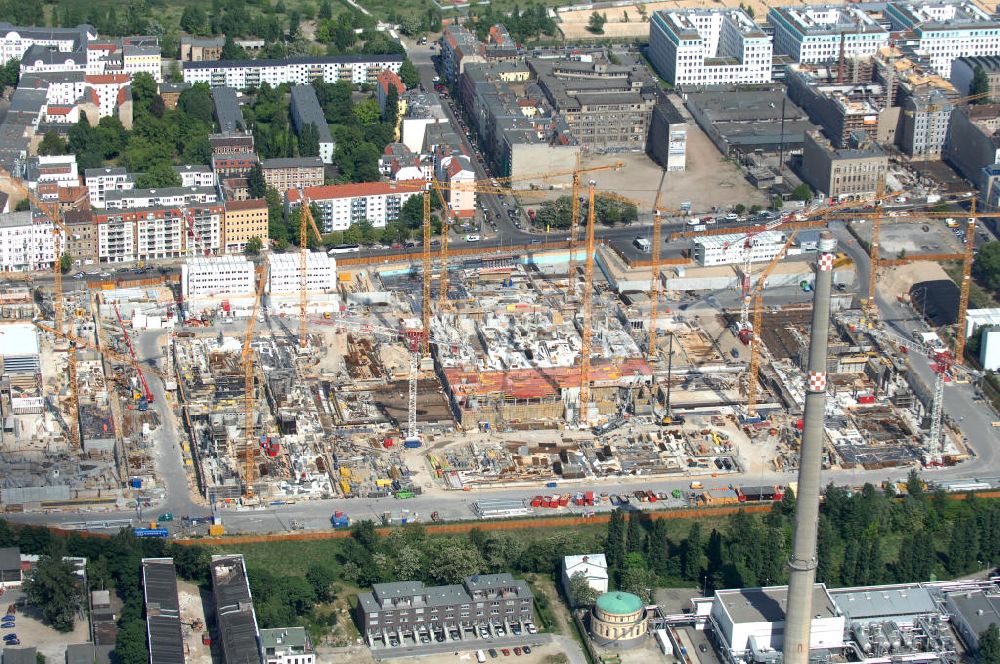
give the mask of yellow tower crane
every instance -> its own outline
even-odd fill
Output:
[[[308,280],[307,267],[309,251],[308,247],[309,231],[312,230],[315,234],[318,241],[322,242],[322,237],[313,217],[309,201],[305,198],[303,193],[300,208],[300,275],[300,321],[299,340],[300,348],[306,348],[308,344],[307,313],[308,299]]]
[[[585,424],[588,420],[590,393],[591,346],[592,326],[594,256],[595,244],[595,180],[590,180],[588,186],[588,215],[586,233],[585,278],[584,282],[581,357],[580,388],[579,404],[577,418],[578,424]]]
[[[256,273],[256,286],[255,297],[251,315],[247,323],[245,338],[241,352],[241,360],[244,372],[245,386],[245,395],[244,404],[245,412],[244,489],[243,494],[245,498],[253,498],[254,494],[253,482],[256,474],[255,463],[255,457],[257,446],[254,429],[255,419],[255,377],[253,352],[251,344],[264,285],[264,268],[258,267]]]

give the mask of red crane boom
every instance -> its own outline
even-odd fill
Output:
[[[130,337],[125,327],[116,303],[112,302],[115,313],[123,333],[126,344],[133,364],[143,388],[144,394],[147,404],[151,404],[154,399],[138,361],[134,352]]]

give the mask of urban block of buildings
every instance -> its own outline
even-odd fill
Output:
[[[906,33],[905,39],[912,41],[914,49],[928,59],[931,67],[943,76],[950,76],[952,61],[956,58],[964,56],[990,56],[1000,54],[1000,22],[973,2],[960,0],[939,0],[935,2],[920,3],[912,2],[891,2],[887,4],[884,13],[894,31],[902,31]]]
[[[300,205],[302,196],[319,208],[319,218],[315,220],[323,232],[342,231],[361,221],[367,221],[376,227],[383,227],[388,223],[396,220],[403,205],[411,197],[422,193],[426,185],[424,181],[404,182],[378,182],[319,186],[301,190],[291,189],[286,192],[286,208],[290,210]]]
[[[278,60],[259,59],[247,60],[187,61],[183,63],[183,81],[192,84],[202,82],[214,87],[224,86],[242,90],[266,83],[273,87],[286,83],[305,85],[317,79],[332,83],[342,80],[358,85],[367,83],[374,84],[380,71],[388,69],[397,74],[404,58],[400,55],[352,55],[348,56],[295,57]]]
[[[852,198],[860,200],[874,196],[878,188],[879,180],[883,181],[888,172],[889,154],[877,143],[860,133],[852,135],[845,148],[837,148],[817,132],[809,132],[806,136],[803,152],[801,172],[804,179],[815,189],[832,199],[841,200]]]
[[[682,87],[700,87],[718,85],[746,85],[772,82],[773,39],[742,9],[681,9],[654,11],[650,23],[649,58],[658,73],[670,84]]]
[[[797,63],[829,63],[838,60],[843,52],[845,57],[861,57],[872,56],[889,43],[889,32],[860,7],[849,5],[811,5],[800,7],[771,7],[768,12],[767,21],[773,27],[775,52],[788,55]]]
[[[324,165],[320,157],[297,157],[295,158],[277,158],[265,159],[261,161],[264,179],[267,186],[275,189],[282,194],[291,189],[320,186],[324,184]]]

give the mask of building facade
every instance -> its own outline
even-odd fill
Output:
[[[769,83],[772,79],[773,40],[742,10],[691,9],[687,10],[666,10],[654,12],[650,24],[649,58],[658,73],[670,84],[682,87],[699,87],[720,85]]]
[[[957,91],[959,96],[968,96],[972,94],[972,82],[977,69],[981,69],[986,76],[988,83],[988,102],[1000,102],[1000,56],[969,56],[956,58],[952,61],[950,81]]]
[[[932,68],[945,77],[950,76],[952,60],[965,56],[990,56],[1000,54],[1000,22],[974,3],[966,0],[939,0],[926,3],[904,2],[891,2],[886,5],[884,13],[894,31],[905,31],[913,33],[918,51],[926,54]]]
[[[875,195],[880,180],[884,180],[888,172],[888,153],[876,143],[864,136],[856,137],[845,148],[836,148],[818,132],[808,132],[804,145],[801,171],[804,178],[813,188],[836,200],[869,198]]]
[[[206,165],[196,165],[186,164],[179,166],[174,166],[173,168],[180,178],[182,187],[214,187],[216,183],[214,173],[210,167]]]
[[[55,49],[60,52],[70,52],[86,46],[88,42],[97,38],[97,32],[95,28],[89,25],[80,25],[74,28],[17,27],[5,22],[0,22],[0,58],[5,63],[12,59],[20,60],[26,51],[33,46],[41,46]]]
[[[265,249],[267,245],[269,214],[267,201],[263,199],[253,199],[241,201],[226,201],[225,206],[225,217],[223,229],[223,245],[225,253],[238,253],[244,251],[248,241],[253,238],[259,238],[262,242]]]
[[[301,268],[300,255],[296,253],[273,253],[268,256],[269,271],[267,292],[272,296],[284,294],[298,294],[301,288]],[[336,259],[323,252],[308,252],[307,257],[307,290],[311,293],[329,293],[335,291],[337,287]]]
[[[112,191],[133,190],[135,186],[134,177],[122,167],[109,167],[103,168],[85,169],[84,174],[85,184],[88,189],[91,208],[103,208],[105,204],[106,193]]]
[[[37,215],[30,211],[24,211],[0,215],[0,271],[48,270],[52,268],[55,258],[53,223],[44,215]]]
[[[153,206],[138,208],[97,210],[92,212],[92,220],[97,229],[98,260],[103,263],[111,263],[182,257],[189,253],[216,254],[221,252],[221,236],[225,209],[221,203],[180,206]]]
[[[571,600],[575,600],[570,589],[572,576],[582,574],[589,587],[599,593],[607,593],[609,578],[605,553],[581,555],[567,556],[563,559],[561,579],[565,596]]]
[[[218,199],[218,195],[214,187],[169,187],[150,189],[127,189],[106,191],[104,198],[104,207],[109,210],[114,209],[122,210],[158,206],[182,206],[201,203],[215,203]]]
[[[368,83],[374,84],[380,71],[388,69],[398,73],[404,59],[402,55],[359,55],[355,56],[295,57],[278,60],[224,60],[209,62],[183,62],[183,80],[192,84],[200,82],[206,83],[213,87],[226,86],[242,90],[249,87],[257,87],[266,82],[273,87],[286,83],[305,85],[316,79],[331,83],[342,80],[357,85]]]
[[[811,5],[803,7],[771,7],[768,12],[767,21],[773,27],[774,49],[776,53],[788,55],[798,63],[826,63],[838,60],[842,51],[845,57],[866,57],[874,55],[889,43],[889,33],[861,8],[849,5]]]
[[[291,96],[290,113],[296,132],[301,140],[304,129],[307,125],[313,125],[318,135],[319,158],[326,164],[332,164],[335,145],[325,115],[319,104],[314,87],[310,85],[299,85],[291,88]]]
[[[515,580],[509,573],[469,576],[459,585],[426,587],[421,581],[375,584],[371,592],[359,593],[356,617],[362,637],[371,645],[377,640],[387,641],[390,635],[400,636],[446,632],[451,629],[502,626],[531,623],[533,619],[533,595],[525,580]]]
[[[182,293],[185,298],[225,296],[243,296],[255,294],[255,275],[253,262],[242,256],[222,256],[220,257],[196,257],[188,259],[181,267],[181,281]]]
[[[288,628],[260,629],[260,640],[263,664],[316,664],[316,655],[309,635],[303,627],[292,627]]]
[[[303,192],[307,200],[318,207],[320,214],[317,220],[324,232],[342,231],[354,224],[366,220],[376,227],[383,227],[388,223],[396,220],[403,205],[411,197],[422,193],[426,185],[422,182],[374,182],[314,187],[300,190],[291,189],[286,192],[286,205],[289,209],[299,206]]]
[[[961,175],[973,183],[976,188],[983,192],[996,191],[996,187],[992,186],[998,169],[992,168],[1000,162],[1000,145],[995,137],[996,132],[1000,129],[1000,103],[980,105],[961,106],[952,111],[944,157],[958,170]]]
[[[322,186],[324,182],[324,168],[323,161],[318,157],[300,157],[296,158],[280,158],[266,159],[261,162],[264,179],[267,186],[275,189],[282,194],[291,189]]]
[[[700,266],[737,265],[745,263],[749,250],[751,263],[769,261],[780,252],[787,238],[784,234],[778,231],[765,231],[754,236],[752,242],[747,242],[746,236],[736,234],[698,237],[693,240],[693,257]]]

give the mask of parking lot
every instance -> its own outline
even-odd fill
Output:
[[[34,647],[50,661],[64,661],[66,645],[85,643],[89,641],[89,624],[85,614],[79,613],[72,632],[62,634],[42,623],[39,612],[32,607],[22,606],[23,594],[19,589],[7,589],[0,598],[0,606],[7,610],[10,605],[17,605],[15,615],[14,628],[0,630],[3,635],[15,634],[20,642],[20,648]]]

